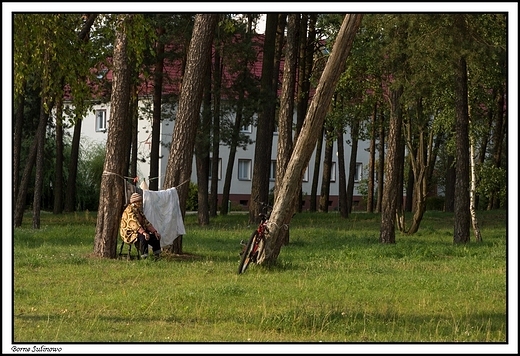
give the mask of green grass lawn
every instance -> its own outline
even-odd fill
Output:
[[[409,236],[396,232],[396,244],[386,245],[378,243],[380,218],[378,214],[354,213],[344,220],[336,213],[301,213],[294,216],[290,228],[290,243],[282,248],[277,265],[269,268],[252,265],[243,275],[237,275],[241,239],[248,239],[253,227],[247,225],[248,215],[234,214],[214,218],[209,226],[198,227],[195,215],[186,215],[182,257],[163,253],[161,261],[148,260],[104,259],[92,257],[96,221],[95,212],[58,215],[42,213],[41,230],[32,230],[30,214],[25,217],[23,226],[14,230],[12,288],[12,342],[18,346],[63,343],[72,348],[77,343],[123,343],[138,347],[176,343],[206,346],[216,344],[209,352],[217,350],[221,343],[236,345],[252,342],[267,343],[311,343],[299,352],[305,352],[317,345],[380,345],[399,343],[441,343],[505,345],[510,341],[508,307],[507,218],[505,210],[478,213],[483,242],[453,245],[453,213],[427,212],[418,233]],[[245,353],[255,353],[260,349],[246,348]]]

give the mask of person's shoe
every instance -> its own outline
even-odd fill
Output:
[[[141,259],[146,259],[148,256],[148,254],[143,254],[142,256],[141,254]]]

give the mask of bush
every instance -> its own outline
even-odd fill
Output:
[[[443,211],[444,209],[445,198],[440,196],[434,196],[430,197],[426,197],[426,209],[429,210],[434,210]]]
[[[198,209],[198,187],[196,183],[190,182],[189,190],[186,205],[186,211],[197,211]]]

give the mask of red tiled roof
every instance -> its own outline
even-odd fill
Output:
[[[163,95],[179,95],[182,78],[182,61],[176,56],[169,56],[178,58],[176,59],[167,58],[164,62]],[[96,68],[91,71],[94,73],[100,73],[103,77],[98,82],[92,81],[90,83],[94,97],[100,99],[104,97],[105,100],[109,100],[110,90],[110,86],[105,85],[112,81],[112,71],[106,69],[105,65],[100,65],[100,68]],[[254,47],[256,50],[256,60],[249,64],[250,74],[260,82],[262,74],[263,48],[264,34],[257,34],[253,40],[255,43]],[[139,95],[144,96],[153,95],[153,77],[145,78],[141,75],[143,79],[139,88]],[[237,77],[237,75],[233,73],[226,67],[224,62],[222,84],[225,88],[229,88]],[[282,57],[280,64],[278,94],[280,95],[281,84],[283,76],[283,69],[284,61]],[[165,53],[172,52],[176,52],[180,53],[182,49],[179,46],[171,45],[165,49]],[[213,57],[214,59],[215,48],[213,48]],[[66,97],[71,96],[68,91]]]

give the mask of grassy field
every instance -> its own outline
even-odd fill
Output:
[[[13,340],[14,344],[85,343],[153,343],[217,343],[284,343],[363,343],[367,344],[390,343],[485,343],[497,345],[508,343],[507,268],[507,212],[502,210],[477,213],[484,242],[453,245],[453,213],[427,212],[418,233],[412,236],[396,233],[396,244],[383,245],[378,242],[380,219],[378,214],[354,213],[347,219],[341,219],[337,213],[300,213],[293,218],[290,228],[290,244],[283,247],[276,266],[269,268],[251,265],[244,275],[237,275],[241,239],[248,239],[253,227],[247,225],[247,215],[237,214],[216,217],[208,227],[198,227],[195,215],[187,215],[182,256],[164,254],[160,261],[92,258],[96,219],[93,212],[58,215],[42,213],[41,230],[32,230],[30,214],[25,217],[23,226],[14,230],[13,251]]]

